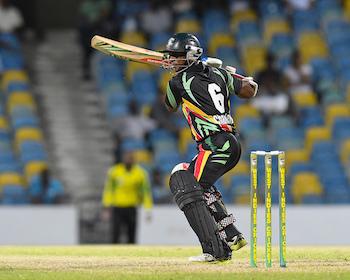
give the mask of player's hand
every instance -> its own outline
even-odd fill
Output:
[[[254,88],[254,93],[253,97],[256,96],[258,89],[258,84],[254,81],[252,77],[246,77],[241,80],[246,81]]]
[[[226,66],[225,69],[232,74],[236,74],[236,68],[231,66]]]

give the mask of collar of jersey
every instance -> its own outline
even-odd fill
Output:
[[[193,65],[186,70],[186,72],[202,72],[204,69],[204,64],[203,66],[202,62],[200,62],[196,65]]]

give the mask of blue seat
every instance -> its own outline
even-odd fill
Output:
[[[17,160],[14,153],[11,151],[0,151],[0,165],[5,166],[17,166]]]
[[[13,185],[7,186],[8,185],[4,186],[2,190],[1,203],[4,205],[17,205],[28,204],[29,202],[29,197],[27,189],[26,190],[23,186],[17,185]]]
[[[286,16],[285,11],[280,1],[276,0],[261,0],[263,1],[258,1],[258,9],[259,13],[263,19],[272,18],[285,18]]]
[[[283,128],[278,128],[275,132],[275,139],[278,141],[283,141],[287,138],[299,139],[303,139],[304,137],[304,132],[301,128],[297,127],[281,127]]]
[[[128,114],[129,112],[129,108],[127,104],[114,104],[110,106],[108,106],[107,113],[108,117],[111,119],[116,118],[114,117],[124,116]]]
[[[20,152],[24,153],[31,152],[44,151],[44,147],[42,142],[33,140],[22,140],[20,144]]]
[[[185,162],[190,163],[194,157],[194,156],[198,154],[197,145],[197,143],[193,141],[192,141],[187,144],[187,150],[185,156]]]
[[[5,90],[10,93],[14,91],[29,91],[29,86],[27,82],[13,81],[9,81],[11,82],[7,83],[7,88],[6,86]]]
[[[292,177],[297,173],[302,172],[312,172],[314,171],[312,165],[308,162],[296,162],[292,164],[290,168],[290,172],[289,176]]]
[[[145,150],[143,149],[148,149],[148,146],[146,141],[142,140],[130,139],[125,139],[127,140],[123,140],[120,147],[122,151],[127,150],[131,150],[140,149]]]
[[[135,78],[131,86],[132,91],[135,97],[134,97],[141,105],[146,104],[151,104],[155,102],[157,97],[157,86],[153,79],[139,79]]]
[[[123,91],[115,91],[117,92],[112,92],[108,94],[107,101],[108,105],[122,104],[126,104],[130,102],[132,98],[131,96],[132,95],[128,93]]]
[[[346,117],[339,117],[335,119],[334,120],[332,130],[332,135],[334,140],[339,143],[345,139],[348,138],[350,138],[350,118]]]
[[[14,52],[8,51],[6,51],[2,49],[0,49],[0,55],[2,58],[2,67],[4,70],[15,69],[19,70],[24,68],[24,64],[21,55]]]
[[[152,35],[150,39],[150,47],[152,50],[156,50],[160,47],[158,46],[164,46],[164,45],[168,40],[171,36],[171,34],[170,33],[162,32],[161,33],[157,33]]]
[[[247,150],[250,151],[262,150],[263,151],[269,151],[273,150],[273,147],[270,141],[266,140],[254,140],[249,143],[247,143]]]
[[[39,127],[39,121],[37,117],[33,115],[31,116],[14,116],[16,117],[12,118],[11,123],[13,129],[16,130],[23,127]]]
[[[220,10],[211,10],[206,12],[205,12],[202,18],[203,29],[205,34],[209,37],[215,32],[225,31],[229,31],[229,22],[228,18],[226,14]]]
[[[238,196],[244,194],[249,194],[250,192],[250,176],[248,175],[236,175],[232,177],[230,181],[230,187],[232,188],[232,192],[234,196]]]
[[[321,195],[304,195],[302,198],[302,204],[324,204],[324,197]]]
[[[21,153],[20,158],[21,163],[25,165],[30,162],[33,161],[45,161],[47,160],[47,156],[45,152],[35,151],[37,152],[29,152]]]
[[[16,34],[12,32],[0,32],[0,40],[6,43],[13,49],[17,52],[20,51],[21,48],[21,44]]]
[[[166,174],[170,173],[173,168],[179,163],[183,162],[183,159],[179,153],[175,150],[170,150],[168,151],[163,151],[157,154],[156,157],[156,165],[160,171],[164,174]]]
[[[20,166],[19,168],[18,164],[12,163],[3,163],[1,164],[0,165],[0,173],[11,172],[12,172],[16,173],[20,171]]]
[[[151,131],[149,133],[148,139],[151,145],[155,142],[159,140],[176,140],[176,135],[164,129],[158,128],[156,129],[154,129]]]

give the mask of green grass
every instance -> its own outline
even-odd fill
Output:
[[[0,250],[0,279],[31,279],[35,280],[48,279],[76,280],[83,279],[199,279],[281,279],[350,279],[350,247],[287,247],[287,268],[280,268],[278,258],[278,247],[273,247],[273,262],[271,268],[264,268],[264,248],[258,247],[258,268],[250,268],[250,250],[248,246],[235,253],[233,262],[229,264],[192,264],[187,261],[188,256],[200,254],[200,248],[188,246],[172,246],[102,245],[76,246],[2,246]]]

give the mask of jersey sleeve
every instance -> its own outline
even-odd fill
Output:
[[[237,95],[240,91],[242,87],[242,79],[235,77],[229,72],[227,70],[223,69],[221,69],[225,72],[227,79],[227,83],[229,91],[231,94],[235,94]]]
[[[165,103],[169,106],[173,108],[177,108],[181,103],[182,102],[182,98],[180,94],[179,95],[179,90],[177,90],[177,87],[175,82],[174,79],[172,79],[168,82],[167,87],[167,93],[165,99]]]

